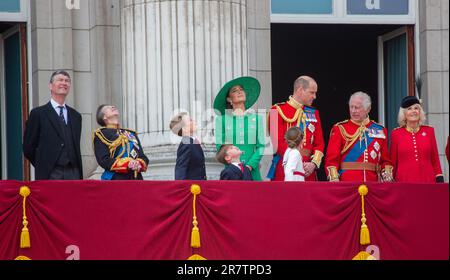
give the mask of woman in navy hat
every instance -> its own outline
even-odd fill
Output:
[[[248,110],[258,99],[260,92],[260,83],[254,77],[241,77],[230,81],[224,85],[214,100],[214,108],[217,115],[215,125],[215,136],[217,149],[224,144],[232,144],[237,147],[243,152],[240,159],[251,171],[253,180],[258,181],[262,180],[259,166],[264,150],[264,129],[261,116],[251,112]]]
[[[394,177],[396,182],[411,182],[424,183],[443,182],[444,180],[440,164],[434,129],[431,126],[423,125],[425,118],[425,114],[418,98],[414,96],[407,96],[402,100],[401,107],[399,111],[398,120],[399,127],[393,130],[391,136],[391,156],[394,167]]]

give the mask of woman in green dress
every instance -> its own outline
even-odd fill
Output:
[[[236,146],[243,152],[241,156],[241,161],[250,168],[252,174],[253,180],[258,181],[262,180],[260,172],[260,162],[264,152],[264,130],[262,117],[248,110],[258,99],[260,92],[260,83],[254,77],[240,77],[225,84],[216,97],[214,101],[214,108],[216,113],[215,128],[215,136],[217,149],[224,144],[232,144]]]

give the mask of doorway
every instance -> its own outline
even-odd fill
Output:
[[[374,25],[352,24],[288,24],[272,23],[271,27],[272,73],[273,103],[285,102],[292,93],[294,80],[300,75],[308,75],[314,78],[318,84],[318,94],[313,106],[319,109],[325,141],[328,144],[329,134],[333,125],[338,122],[349,118],[348,107],[348,100],[351,94],[357,91],[364,91],[372,97],[372,106],[370,118],[378,122],[385,123],[385,114],[379,115],[385,111],[385,104],[379,105],[379,100],[384,101],[388,98],[379,99],[380,83],[379,69],[380,63],[379,48],[379,37],[398,29],[405,25]],[[322,166],[319,172],[319,179],[325,181],[326,177]],[[395,92],[389,94],[404,94]]]
[[[13,24],[0,22],[0,105],[1,109],[0,118],[0,155],[1,159],[0,163],[1,177],[2,180],[23,180],[29,178],[29,172],[22,153],[22,146],[24,113],[27,113],[26,59],[26,37],[25,24]]]

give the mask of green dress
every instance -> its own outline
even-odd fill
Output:
[[[265,140],[263,122],[261,116],[252,113],[248,113],[242,116],[236,116],[228,114],[216,117],[215,124],[215,130],[216,148],[219,149],[222,144],[232,144],[239,148],[243,152],[241,156],[241,161],[247,165],[252,166],[252,176],[254,181],[262,181],[259,165],[264,152],[265,144],[264,146]]]

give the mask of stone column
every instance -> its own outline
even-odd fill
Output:
[[[424,103],[424,109],[427,114],[427,122],[435,128],[436,138],[441,161],[441,165],[447,182],[449,177],[449,172],[447,160],[445,156],[445,146],[449,132],[449,38],[449,0],[431,0],[429,1],[419,1],[419,11],[420,21],[419,25],[420,35],[420,72],[422,83],[421,97]]]
[[[105,103],[114,104],[121,108],[122,104],[120,30],[120,0],[87,0],[71,1],[77,5],[68,5],[66,0],[35,0],[31,3],[31,35],[33,86],[31,95],[32,101],[31,108],[48,103],[50,96],[48,85],[51,73],[57,69],[65,69],[72,75],[72,84],[71,91],[66,101],[82,114],[83,121],[82,126],[81,149],[85,179],[91,177],[98,166],[92,148],[92,133],[97,127],[95,116],[97,105]],[[98,174],[92,178],[99,178]],[[96,172],[101,173],[102,169]]]
[[[230,79],[248,74],[247,11],[247,0],[182,0],[174,1],[152,0],[123,0],[121,22],[122,31],[123,87],[123,113],[126,126],[135,130],[139,133],[141,141],[151,162],[146,178],[155,179],[173,179],[176,151],[180,140],[173,136],[169,129],[170,118],[179,110],[187,110],[197,121],[207,159],[207,172],[210,179],[217,178],[222,166],[214,161],[215,150],[213,132],[213,119],[212,103],[221,86]]]

